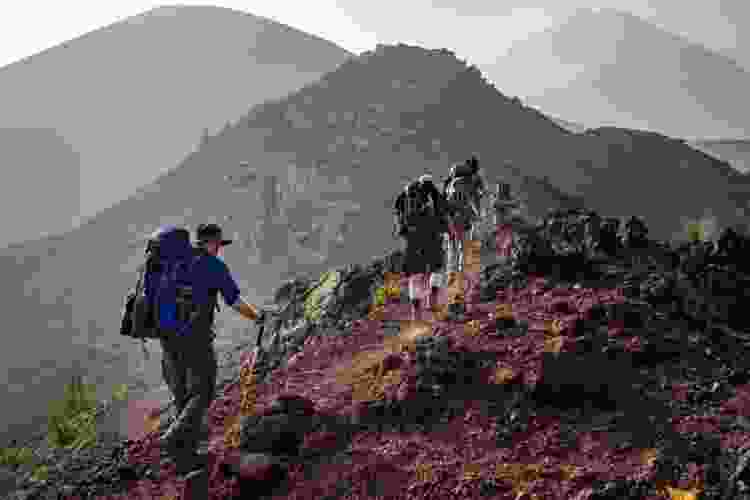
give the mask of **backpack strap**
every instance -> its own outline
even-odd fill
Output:
[[[144,283],[144,279],[147,265],[144,263],[137,267],[138,277],[136,284],[135,290],[136,294],[141,293]]]
[[[135,300],[137,300],[138,296],[143,293],[143,289],[145,285],[145,275],[147,270],[148,264],[148,260],[138,266],[138,277],[135,288]],[[142,349],[145,357],[148,362],[150,356],[146,347],[146,337],[140,337],[142,345]]]

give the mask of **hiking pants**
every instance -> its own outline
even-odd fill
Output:
[[[212,335],[189,337],[196,332],[191,332],[184,337],[161,339],[163,352],[162,367],[164,379],[174,399],[177,415],[167,433],[180,435],[192,451],[197,447],[203,419],[215,396],[218,367],[214,348],[211,339]]]
[[[447,271],[452,272],[463,271],[463,266],[465,241],[473,239],[474,235],[474,225],[470,222],[465,225],[461,223],[454,223],[450,224],[450,229],[446,238],[447,254],[448,259],[446,265]]]
[[[442,242],[442,235],[436,232],[424,231],[419,231],[405,236],[406,245],[404,273],[408,275],[433,272],[440,270],[443,266],[444,256],[444,252]]]

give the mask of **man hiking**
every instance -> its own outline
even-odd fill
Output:
[[[176,334],[163,334],[160,338],[163,354],[162,368],[165,381],[172,395],[177,413],[170,426],[160,438],[159,442],[163,450],[177,458],[178,473],[183,474],[205,467],[205,458],[196,453],[201,436],[203,419],[215,395],[215,387],[218,367],[212,341],[216,336],[213,329],[214,313],[218,305],[218,294],[221,293],[225,303],[247,319],[262,322],[265,314],[241,297],[239,287],[224,261],[219,258],[222,248],[233,242],[223,238],[221,228],[213,223],[198,226],[196,233],[197,247],[189,246],[192,264],[189,273],[192,297],[178,299],[178,311],[184,301],[192,301],[189,327]],[[158,230],[154,237],[162,247],[159,252],[168,251],[168,242],[176,246],[174,235],[187,230],[169,227]],[[170,279],[161,275],[161,284]]]
[[[448,204],[451,220],[448,242],[448,271],[463,271],[463,258],[464,240],[473,238],[477,223],[481,215],[481,201],[485,194],[485,183],[480,173],[478,159],[474,156],[462,164],[453,165],[448,177],[444,182],[444,196]]]
[[[417,297],[416,284],[419,278],[412,275],[419,275],[423,278],[431,277],[443,267],[442,235],[448,230],[444,200],[429,174],[425,174],[407,184],[396,200],[394,206],[394,235],[403,238],[405,258],[404,272],[410,277],[410,298],[412,302],[412,315],[420,301]],[[430,279],[430,295],[427,307],[434,306],[439,284],[436,279]]]

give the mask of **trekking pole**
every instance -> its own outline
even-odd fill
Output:
[[[261,348],[263,335],[265,330],[266,313],[274,314],[275,312],[267,309],[263,311],[263,316],[255,321],[260,324],[258,331],[254,348],[248,360],[240,366],[240,383],[241,399],[239,415],[233,421],[230,427],[226,430],[224,438],[225,443],[228,447],[235,448],[239,447],[240,441],[240,434],[241,418],[247,416],[252,415],[255,405],[255,394],[257,381],[255,372],[257,360],[259,356]]]
[[[262,321],[256,321],[258,324],[258,332],[256,338],[256,342],[251,358],[250,365],[252,370],[254,371],[256,361],[262,347],[262,341],[265,329],[266,319],[266,315],[278,315],[279,311],[270,308],[262,309],[263,313]]]

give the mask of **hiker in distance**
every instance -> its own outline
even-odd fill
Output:
[[[464,241],[473,239],[481,213],[481,202],[486,193],[485,188],[486,184],[481,174],[477,156],[472,156],[469,160],[452,166],[448,177],[443,182],[443,194],[449,207],[451,223],[446,240],[448,261],[446,265],[447,272],[463,272]]]
[[[439,272],[442,268],[444,259],[442,241],[443,235],[448,229],[444,199],[434,183],[431,175],[425,174],[407,184],[396,200],[394,206],[394,235],[403,238],[405,256],[404,271],[409,277],[409,296],[412,303],[412,319],[416,313],[419,302],[416,283],[420,277],[429,279],[430,292],[424,305],[428,308],[437,307],[437,295],[443,280]],[[424,279],[426,286],[428,280]]]
[[[157,233],[156,238],[162,247],[160,251],[164,254],[164,246],[171,238],[175,248],[182,246],[186,254],[192,257],[187,280],[192,286],[192,295],[177,297],[177,310],[186,306],[191,312],[189,326],[176,334],[163,334],[160,339],[163,352],[162,368],[164,377],[175,403],[177,414],[171,425],[160,438],[162,449],[177,459],[178,473],[185,473],[205,467],[205,457],[198,456],[197,449],[203,430],[203,419],[214,397],[218,367],[213,342],[215,335],[213,324],[215,311],[218,306],[218,294],[221,293],[225,303],[244,317],[253,321],[260,322],[264,321],[265,313],[244,299],[236,282],[226,264],[219,256],[224,246],[231,244],[232,240],[224,239],[221,228],[213,223],[198,226],[196,233],[197,246],[193,247],[190,243],[187,231],[179,228],[167,228]],[[171,276],[161,275],[160,291],[167,280],[179,277],[173,272]]]

